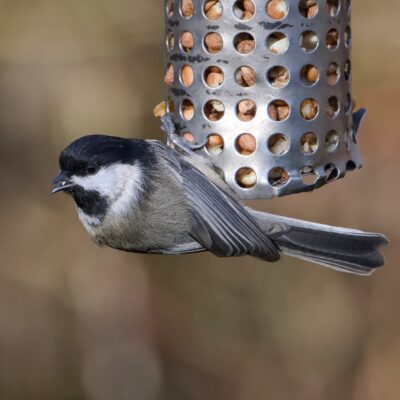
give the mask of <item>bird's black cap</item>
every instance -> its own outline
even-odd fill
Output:
[[[66,148],[61,154],[59,161],[61,170],[70,175],[84,176],[95,172],[101,167],[116,163],[133,164],[139,159],[145,165],[152,162],[152,154],[146,141],[138,139],[130,139],[101,135],[90,135],[81,138],[75,141]]]

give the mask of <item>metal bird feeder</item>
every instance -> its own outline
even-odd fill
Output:
[[[357,131],[361,113],[352,114],[350,49],[351,45],[350,0],[166,0],[166,97],[179,133],[186,139],[198,144],[207,143],[199,152],[210,159],[236,193],[243,199],[259,199],[312,190],[344,176],[346,172],[361,167],[361,159],[357,141]]]

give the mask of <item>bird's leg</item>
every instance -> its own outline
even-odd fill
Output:
[[[193,144],[181,138],[176,132],[175,124],[172,118],[171,113],[168,113],[161,117],[162,124],[161,128],[165,133],[166,131],[169,144],[173,144],[175,148],[189,155],[193,155],[193,152],[200,149],[204,147],[206,143],[200,144]]]

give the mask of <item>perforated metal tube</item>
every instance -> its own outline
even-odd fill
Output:
[[[350,0],[252,0],[255,7],[254,15],[245,12],[243,2],[223,0],[193,0],[193,16],[191,12],[190,0],[166,2],[166,40],[167,68],[170,74],[166,92],[167,99],[174,107],[173,116],[181,135],[191,133],[197,143],[204,143],[210,135],[209,147],[200,151],[222,171],[227,182],[241,198],[270,198],[313,189],[344,176],[347,170],[358,168],[362,164],[353,128],[351,89],[351,55]],[[213,33],[219,34],[223,44],[219,52],[218,37]],[[221,18],[214,19],[206,18],[217,16],[222,7]],[[214,40],[205,39],[212,32]],[[241,103],[244,99],[252,102]]]

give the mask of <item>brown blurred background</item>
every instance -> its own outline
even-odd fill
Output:
[[[162,98],[163,11],[162,0],[139,2],[135,0],[0,0],[0,219],[1,223],[0,314],[0,398],[7,400],[53,399],[134,400],[213,400],[316,399],[367,400],[400,398],[400,299],[399,236],[400,55],[399,1],[353,0],[354,91],[360,104],[368,108],[368,117],[360,135],[365,168],[313,193],[253,203],[258,208],[285,215],[332,224],[383,232],[391,238],[386,268],[369,278],[350,277],[287,258],[273,266],[248,258],[222,260],[206,254],[177,258],[125,254],[94,246],[78,221],[72,202],[65,196],[50,198],[48,184],[57,171],[57,155],[66,144],[84,134],[100,132],[128,136],[162,137],[150,110]]]

